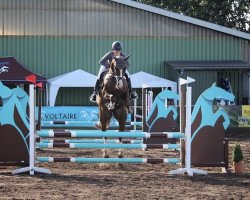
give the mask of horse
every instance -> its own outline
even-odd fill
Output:
[[[118,121],[119,125],[119,131],[125,131],[125,125],[127,117],[130,108],[129,91],[127,82],[125,76],[127,62],[130,56],[124,57],[121,56],[117,57],[113,57],[112,61],[111,61],[109,69],[105,75],[104,75],[99,94],[97,97],[97,103],[99,107],[99,111],[100,125],[102,131],[106,131],[109,124],[112,116]],[[102,156],[106,158],[109,157],[105,148]],[[122,149],[120,149],[118,155],[119,159],[123,157],[122,153]],[[119,142],[121,143],[122,138],[119,138]],[[104,143],[106,143],[106,138],[104,138]]]

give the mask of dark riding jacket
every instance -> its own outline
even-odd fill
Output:
[[[106,68],[107,69],[108,69],[112,60],[114,56],[114,55],[113,51],[108,52],[106,55],[104,55],[99,62],[99,64],[105,66]],[[130,64],[127,60],[126,68],[127,70],[130,66]],[[126,57],[126,56],[125,54],[121,52],[121,53],[120,55],[124,57]]]

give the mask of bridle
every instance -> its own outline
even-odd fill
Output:
[[[112,64],[113,69],[112,69],[116,82],[116,88],[122,88],[123,86],[123,81],[127,79],[126,78],[124,74],[125,74],[125,70],[127,66],[127,61],[130,56],[126,57],[113,57]],[[118,72],[117,74],[117,70],[119,70]]]

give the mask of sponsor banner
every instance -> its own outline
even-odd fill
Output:
[[[242,105],[242,117],[250,118],[250,105]]]
[[[238,121],[239,127],[250,127],[250,118],[243,117],[239,116],[241,117],[238,117]]]
[[[53,107],[42,107],[42,110],[41,115],[42,121],[97,121],[98,119],[98,107],[96,106],[85,106],[87,107],[79,106],[57,106]]]
[[[96,106],[61,106],[49,107],[45,106],[47,107],[42,107],[41,115],[42,121],[97,121],[99,120],[98,111],[99,108]],[[127,119],[130,123],[131,119],[131,114],[129,114]]]
[[[238,119],[239,127],[250,127],[250,105],[242,105],[242,117],[241,115]]]

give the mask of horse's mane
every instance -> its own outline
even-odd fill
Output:
[[[109,73],[114,73],[114,71],[115,67],[114,69],[115,65],[116,62],[113,58],[110,64]]]

